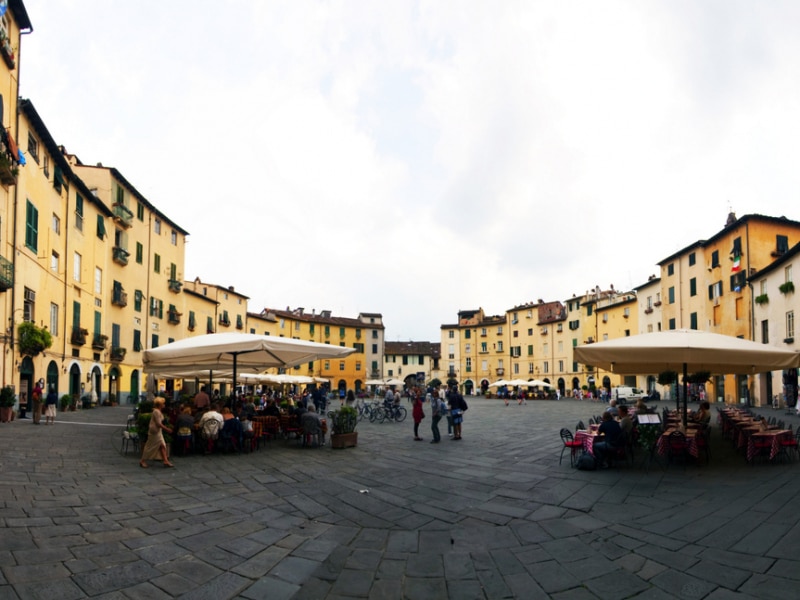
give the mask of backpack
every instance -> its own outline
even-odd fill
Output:
[[[216,419],[212,418],[208,418],[204,423],[202,433],[204,439],[210,440],[214,440],[218,439],[219,431],[220,428],[219,423]]]
[[[575,466],[579,470],[596,470],[597,464],[595,457],[591,454],[585,451],[577,458]]]
[[[459,396],[461,407],[463,412],[465,412],[468,410],[468,406],[463,396],[459,394]]]

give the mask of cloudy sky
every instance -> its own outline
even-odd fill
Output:
[[[729,210],[799,219],[800,157],[800,5],[796,2],[701,2],[372,1],[158,0],[24,0],[35,31],[22,39],[21,95],[32,100],[56,140],[86,163],[114,166],[171,219],[190,233],[184,276],[233,287],[250,297],[249,310],[303,306],[354,318],[360,312],[382,312],[388,340],[439,340],[441,324],[455,323],[458,310],[478,308],[495,315],[526,301],[566,299],[598,285],[626,290],[645,282],[662,258],[723,228]]]

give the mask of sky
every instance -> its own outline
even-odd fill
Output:
[[[249,297],[249,311],[303,307],[346,317],[381,312],[387,341],[440,341],[440,325],[456,323],[459,310],[482,308],[490,316],[527,302],[565,300],[595,287],[631,290],[659,272],[658,262],[697,240],[709,238],[723,228],[729,212],[800,218],[797,202],[800,185],[800,3],[789,1],[472,1],[145,0],[24,0],[34,31],[22,38],[20,94],[33,102],[55,140],[84,163],[115,167],[161,212],[189,233],[183,277],[232,287]]]

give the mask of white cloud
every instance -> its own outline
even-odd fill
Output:
[[[625,288],[643,283],[663,257],[722,228],[729,209],[798,218],[791,202],[798,193],[798,25],[800,10],[791,3],[636,3],[330,2],[144,2],[113,5],[98,0],[26,0],[35,33],[23,39],[22,96],[31,97],[57,141],[86,161],[116,166],[158,207],[192,234],[187,249],[187,274],[235,287],[252,298],[251,309],[304,305],[353,317],[360,311],[383,312],[389,339],[438,339],[440,324],[455,322],[457,310],[482,306],[490,315],[535,298],[562,299],[597,285]]]

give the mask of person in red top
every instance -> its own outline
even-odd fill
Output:
[[[412,412],[412,415],[414,423],[414,441],[421,441],[422,439],[419,435],[419,426],[425,415],[423,409],[422,399],[418,393],[414,397]]]

